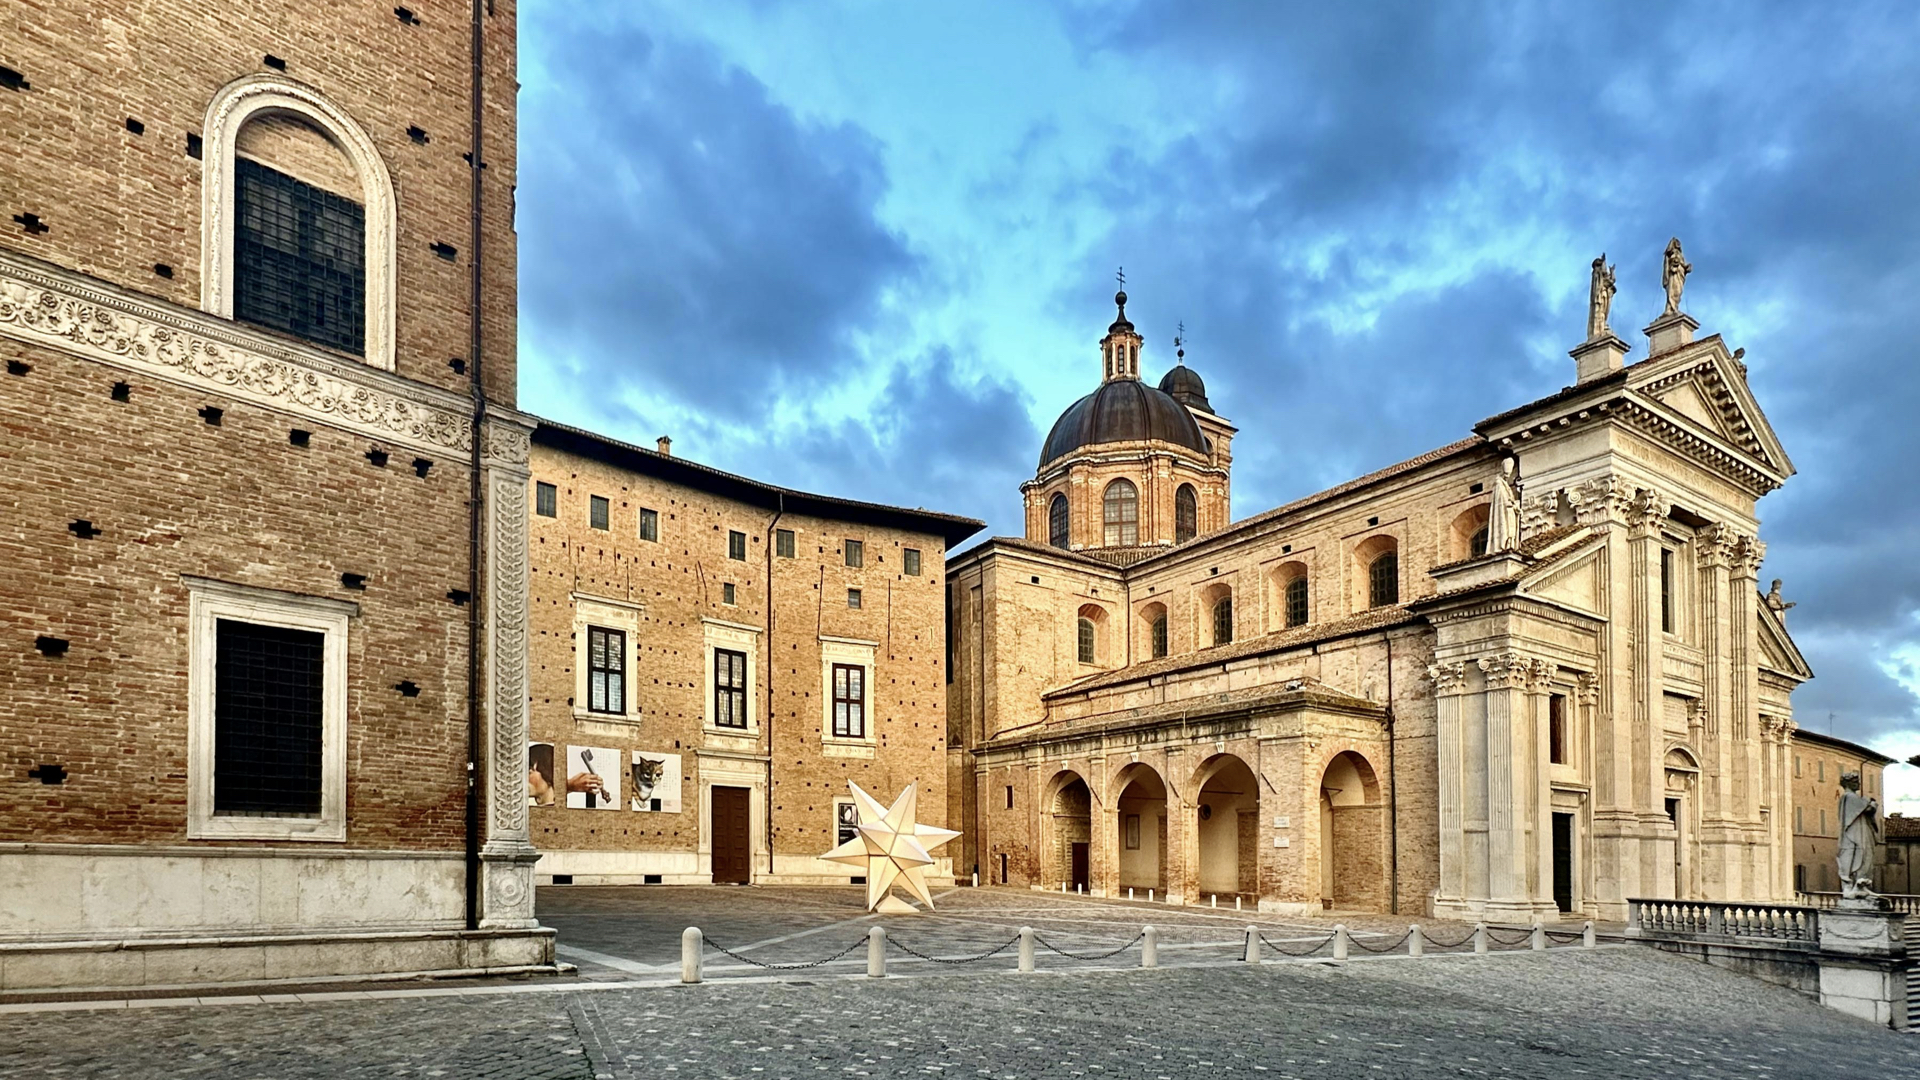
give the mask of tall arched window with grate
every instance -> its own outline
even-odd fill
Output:
[[[1175,543],[1183,543],[1194,538],[1197,534],[1197,495],[1192,485],[1183,483],[1177,490],[1175,504]]]
[[[1397,603],[1399,599],[1399,582],[1397,552],[1389,551],[1374,558],[1368,568],[1370,607],[1377,607]]]
[[[1049,543],[1057,548],[1066,549],[1070,548],[1070,510],[1068,498],[1063,494],[1055,494],[1049,505]]]
[[[1150,630],[1151,636],[1151,647],[1152,657],[1156,659],[1166,657],[1169,649],[1168,640],[1168,628],[1167,617],[1163,612],[1153,619]]]
[[[1078,661],[1083,664],[1092,664],[1096,662],[1096,630],[1092,619],[1082,616],[1077,621]]]
[[[1138,542],[1138,490],[1131,481],[1122,478],[1113,481],[1106,487],[1103,499],[1104,547],[1135,546]]]
[[[1233,608],[1232,599],[1229,594],[1215,602],[1212,611],[1213,642],[1216,646],[1231,643],[1233,639]]]
[[[1309,600],[1308,579],[1303,575],[1292,578],[1287,583],[1285,589],[1285,598],[1286,626],[1290,628],[1306,624],[1309,620]]]

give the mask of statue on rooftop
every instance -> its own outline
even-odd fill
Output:
[[[1676,238],[1671,238],[1665,250],[1663,261],[1662,283],[1666,298],[1666,303],[1663,315],[1674,315],[1680,313],[1680,305],[1686,277],[1693,268],[1684,258],[1680,241]]]
[[[1517,484],[1517,461],[1513,456],[1502,458],[1490,500],[1487,554],[1514,550],[1520,542],[1520,497]]]
[[[1617,290],[1614,268],[1606,264],[1604,254],[1592,261],[1589,308],[1587,326],[1587,341],[1594,341],[1612,334],[1609,324],[1609,315],[1611,302]]]
[[[1875,799],[1860,794],[1861,774],[1851,770],[1840,777],[1842,791],[1839,798],[1839,846],[1837,862],[1843,900],[1869,901],[1876,896],[1871,890],[1873,857],[1880,840],[1879,809]]]

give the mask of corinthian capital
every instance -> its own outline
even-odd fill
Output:
[[[1742,536],[1737,539],[1732,555],[1731,566],[1734,577],[1746,580],[1757,580],[1758,573],[1766,555],[1766,544],[1754,536]]]
[[[1616,520],[1625,521],[1631,508],[1633,493],[1618,477],[1608,476],[1586,481],[1569,490],[1568,497],[1580,524],[1595,524]]]
[[[1480,658],[1476,662],[1485,676],[1489,689],[1525,688],[1532,679],[1535,666],[1534,660],[1517,652],[1510,651],[1488,657]]]
[[[1466,670],[1464,662],[1442,663],[1430,664],[1427,671],[1434,684],[1436,696],[1458,695],[1464,691],[1466,679]]]
[[[1731,526],[1724,523],[1713,523],[1700,530],[1695,536],[1701,566],[1708,568],[1721,568],[1730,566],[1740,537]]]
[[[1650,532],[1660,526],[1666,519],[1669,503],[1656,489],[1638,489],[1633,496],[1627,514],[1628,524],[1640,530]]]

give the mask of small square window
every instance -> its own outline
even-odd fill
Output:
[[[651,509],[641,508],[638,514],[638,535],[640,540],[658,542],[658,518],[657,511]]]
[[[543,482],[536,482],[536,513],[540,516],[552,518],[557,516],[557,489],[555,485]]]
[[[728,558],[735,560],[744,560],[746,556],[746,548],[747,538],[745,532],[735,531],[730,531],[728,535]]]
[[[732,605],[736,604],[736,587],[733,582],[723,583],[722,596],[722,603],[728,605]]]
[[[795,557],[795,534],[793,530],[779,528],[776,532],[776,553],[779,557],[790,558]]]
[[[921,553],[918,549],[906,548],[903,555],[904,569],[905,576],[918,577],[921,573]]]
[[[844,543],[845,566],[856,568],[862,567],[864,563],[864,546],[862,541],[848,539]]]
[[[861,590],[856,588],[850,588],[847,592],[847,604],[850,609],[860,609],[862,606],[862,599]]]
[[[598,496],[592,496],[590,500],[590,526],[595,529],[602,530],[609,530],[609,502],[606,498]]]

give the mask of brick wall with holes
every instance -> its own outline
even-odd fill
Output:
[[[8,151],[0,156],[0,246],[195,310],[201,299],[201,137],[209,103],[219,88],[249,73],[276,73],[316,89],[365,129],[390,174],[397,198],[397,372],[405,376],[465,393],[468,379],[448,363],[467,354],[470,239],[470,28],[466,5],[411,3],[402,19],[392,0],[366,0],[324,5],[265,0],[238,5],[207,0],[172,0],[135,6],[109,0],[65,0],[56,4],[16,4],[0,54],[0,120]],[[487,393],[500,404],[515,400],[515,236],[511,225],[515,168],[515,5],[513,0],[492,0],[486,26],[486,289],[495,300],[484,311]],[[436,243],[453,247],[452,261],[435,254]]]
[[[531,738],[554,745],[556,758],[581,745],[617,751],[626,762],[634,751],[681,755],[683,779],[679,814],[567,808],[563,797],[532,812],[533,842],[547,851],[693,853],[705,828],[699,796],[704,761],[751,769],[764,778],[764,754],[772,758],[771,826],[774,853],[783,864],[834,846],[834,804],[852,780],[887,803],[908,783],[919,784],[919,821],[943,826],[946,816],[943,543],[939,535],[788,513],[775,522],[774,511],[536,443],[532,461],[533,479],[554,485],[554,517],[541,516],[531,497]],[[637,605],[628,716],[594,716],[577,700],[575,596]],[[744,746],[705,729],[710,696],[705,620],[758,629],[756,738]],[[873,745],[865,757],[828,754],[822,637],[876,643],[866,714]],[[794,555],[767,557],[777,528],[794,531]],[[781,873],[859,874],[859,869],[822,863]],[[657,541],[639,538],[641,509],[657,514]],[[607,499],[607,529],[593,528],[591,499]],[[850,538],[863,544],[863,566],[848,567],[844,545]],[[745,559],[730,558],[729,533],[745,534]],[[906,550],[920,551],[919,574],[906,573]],[[860,607],[849,606],[849,590],[860,592]],[[762,851],[753,874],[768,870]]]
[[[456,849],[463,834],[466,610],[447,595],[465,588],[466,471],[458,461],[435,462],[419,476],[415,452],[243,403],[0,339],[0,355],[30,368],[25,375],[0,374],[0,438],[7,466],[0,488],[0,732],[0,837],[51,842],[161,842],[186,838],[188,592],[182,574],[355,602],[360,609],[349,630],[347,758],[348,847]],[[40,637],[65,642],[65,652],[50,656],[35,645]],[[61,783],[42,783],[47,765],[59,766]],[[391,452],[384,467],[368,459],[376,448]],[[363,589],[346,586],[346,574],[363,575]],[[311,432],[304,447],[293,442],[295,428]],[[411,698],[395,688],[405,681],[419,689]]]

